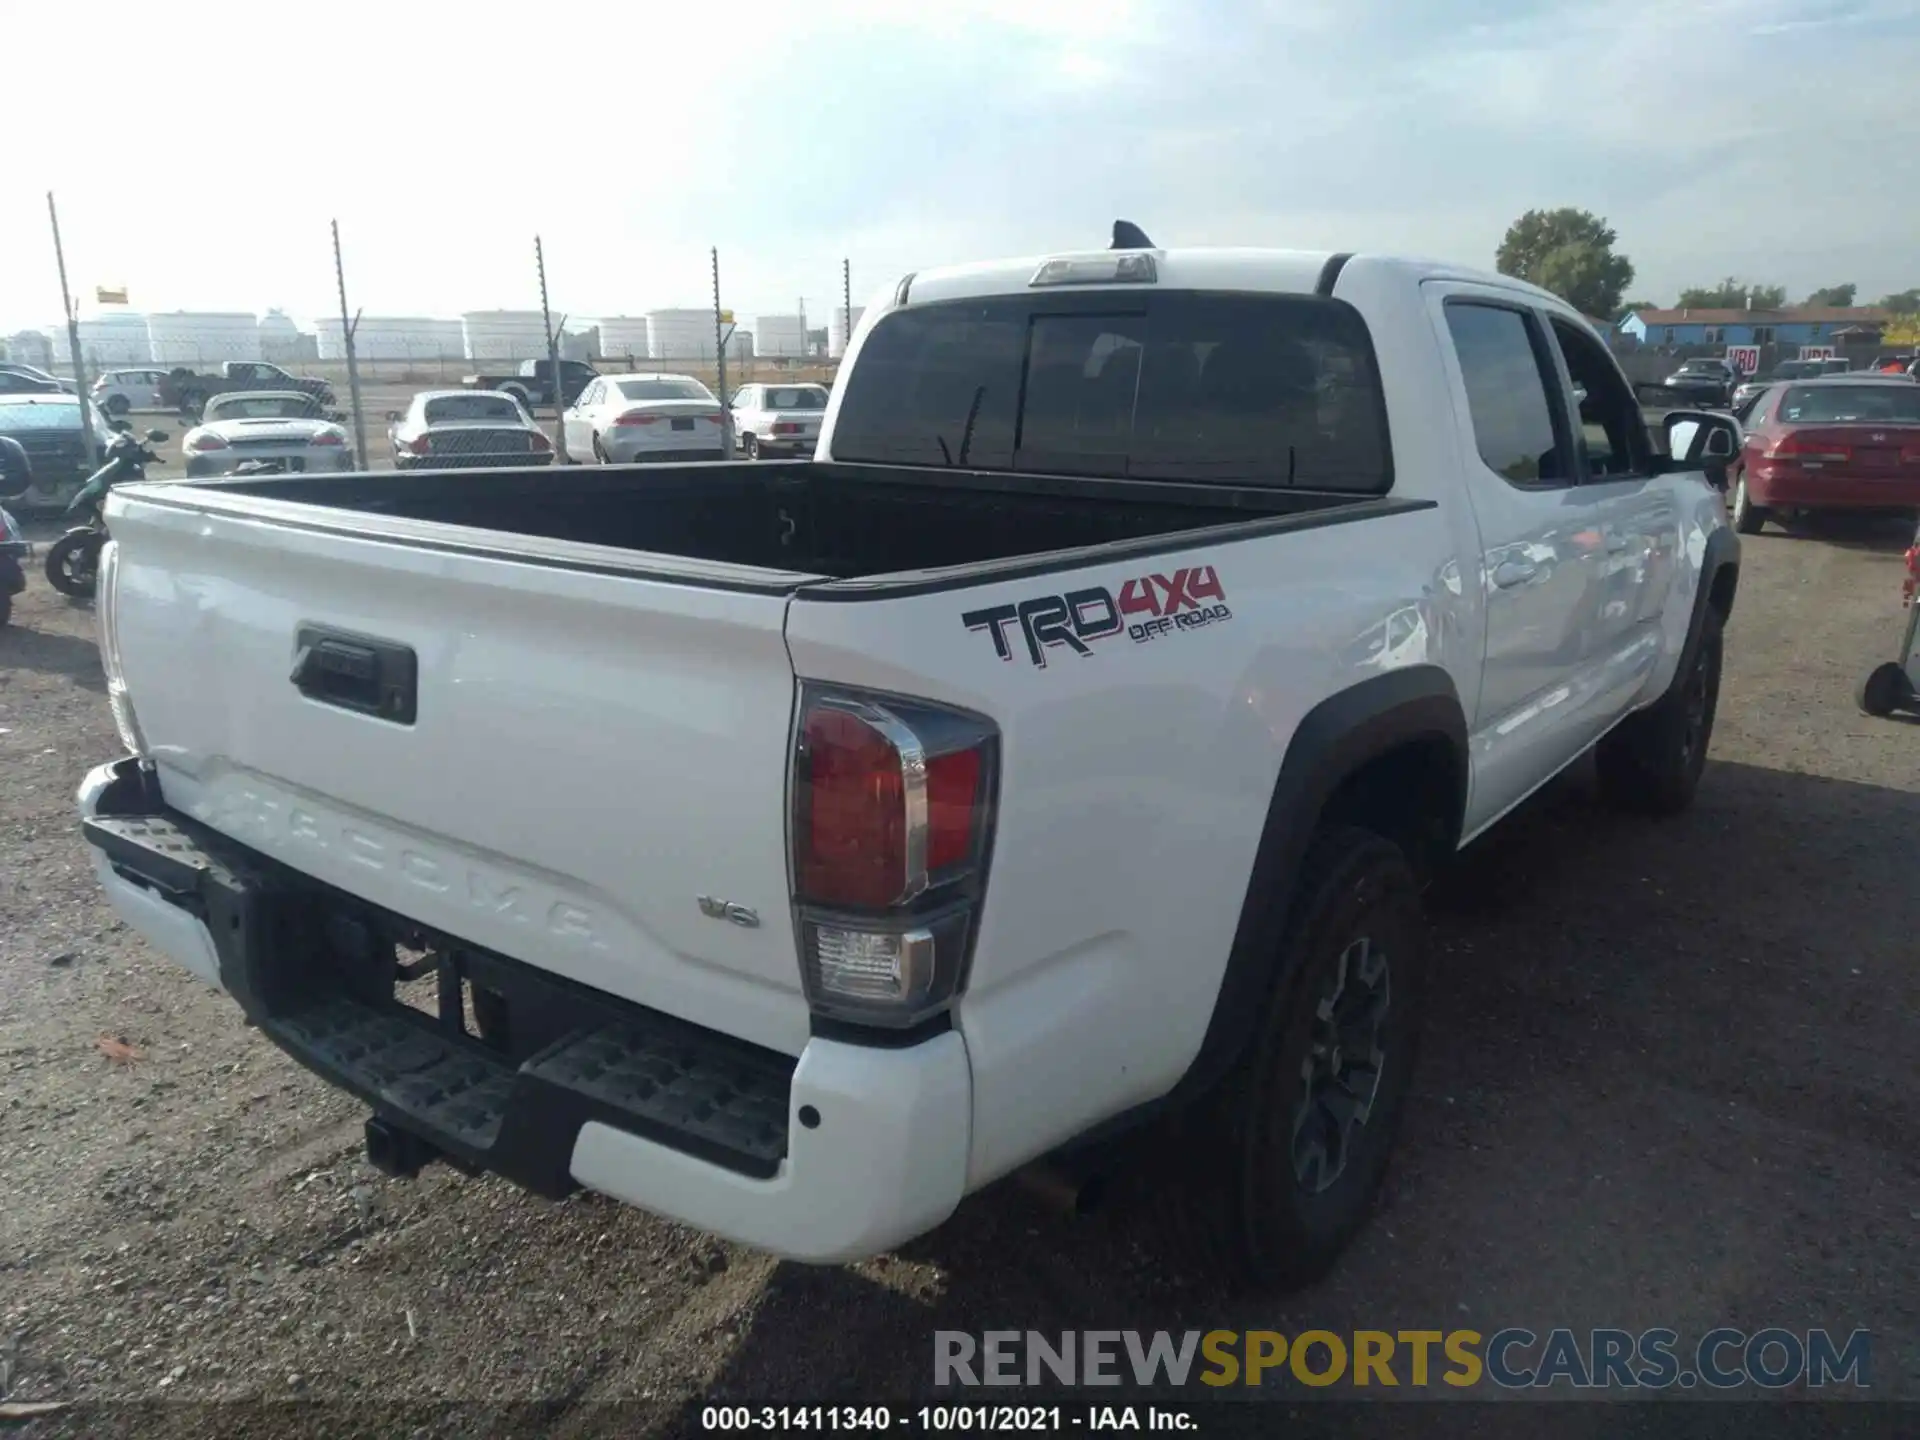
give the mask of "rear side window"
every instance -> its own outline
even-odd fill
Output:
[[[1391,452],[1385,408],[1369,336],[1357,312],[1342,303],[1315,297],[1169,293],[1147,298],[1078,295],[1066,304],[1024,299],[935,305],[891,314],[876,325],[848,379],[832,448],[839,459],[1166,480],[1383,493],[1391,487]]]
[[[1562,483],[1567,479],[1560,457],[1541,353],[1536,347],[1530,325],[1519,311],[1496,306],[1449,300],[1444,309],[1462,374],[1477,448],[1485,465],[1505,478],[1519,484]]]

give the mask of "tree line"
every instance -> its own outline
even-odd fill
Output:
[[[1781,309],[1789,303],[1785,286],[1757,284],[1730,275],[1713,284],[1684,288],[1672,308],[1641,300],[1625,300],[1636,274],[1630,258],[1616,252],[1617,233],[1603,218],[1576,206],[1526,212],[1510,225],[1495,256],[1498,271],[1554,292],[1585,315],[1615,321],[1628,310],[1660,308],[1723,309]],[[1817,288],[1798,303],[1811,306],[1850,307],[1859,304],[1857,284],[1850,282]],[[1881,297],[1877,304],[1898,316],[1920,315],[1920,286]]]

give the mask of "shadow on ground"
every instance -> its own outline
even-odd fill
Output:
[[[1071,1223],[1005,1184],[967,1202],[946,1226],[891,1260],[854,1269],[783,1266],[708,1396],[711,1401],[932,1399],[935,1330],[1370,1328],[1665,1324],[1694,1337],[1717,1324],[1862,1324],[1876,1330],[1880,1373],[1894,1379],[1917,1348],[1915,1251],[1893,1272],[1845,1280],[1847,1228],[1903,1225],[1920,1170],[1913,936],[1920,933],[1920,887],[1911,882],[1920,795],[1723,762],[1711,767],[1694,810],[1670,822],[1645,822],[1601,809],[1585,773],[1567,777],[1468,853],[1435,899],[1437,979],[1414,1097],[1381,1211],[1334,1275],[1310,1292],[1235,1302],[1164,1243],[1135,1187],[1122,1186],[1111,1210]]]
[[[104,693],[105,684],[97,642],[90,638],[64,633],[42,631],[15,623],[0,629],[0,671],[29,671],[67,676],[88,689]]]

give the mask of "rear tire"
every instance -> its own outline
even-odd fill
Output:
[[[749,435],[744,438],[743,447],[746,459],[750,461],[758,461],[760,457],[760,448],[757,436]]]
[[[1861,682],[1856,691],[1856,704],[1863,713],[1876,718],[1884,718],[1910,705],[1914,698],[1913,688],[1902,666],[1894,662],[1885,662],[1873,669]]]
[[[117,418],[125,416],[131,410],[131,405],[126,396],[119,394],[112,394],[103,402],[102,409],[111,417]]]
[[[1760,534],[1770,516],[1770,512],[1752,502],[1748,491],[1744,469],[1735,478],[1729,504],[1731,524],[1736,532],[1743,535]]]
[[[0,628],[5,628],[10,624],[13,601],[12,595],[0,595]]]
[[[1684,672],[1676,676],[1666,695],[1649,708],[1626,719],[1599,742],[1594,755],[1602,795],[1617,808],[1656,817],[1676,814],[1690,806],[1703,772],[1716,714],[1723,661],[1723,622],[1710,602],[1703,618],[1699,643]]]
[[[73,599],[92,598],[96,588],[98,560],[106,538],[103,532],[85,531],[63,536],[50,547],[43,570],[50,585],[62,594]]]
[[[1167,1190],[1177,1224],[1184,1226],[1210,1268],[1235,1289],[1285,1290],[1311,1283],[1330,1271],[1371,1216],[1384,1180],[1413,1072],[1425,989],[1427,931],[1414,872],[1401,848],[1368,830],[1341,826],[1319,834],[1308,853],[1281,945],[1279,981],[1248,1052],[1205,1106],[1193,1165]]]
[[[608,465],[612,463],[611,459],[599,435],[595,433],[592,440],[592,451],[595,461],[602,465]]]

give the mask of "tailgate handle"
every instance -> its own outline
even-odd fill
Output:
[[[417,657],[410,647],[389,641],[304,625],[296,632],[296,657],[289,677],[293,685],[308,699],[403,725],[413,725],[417,709]]]

